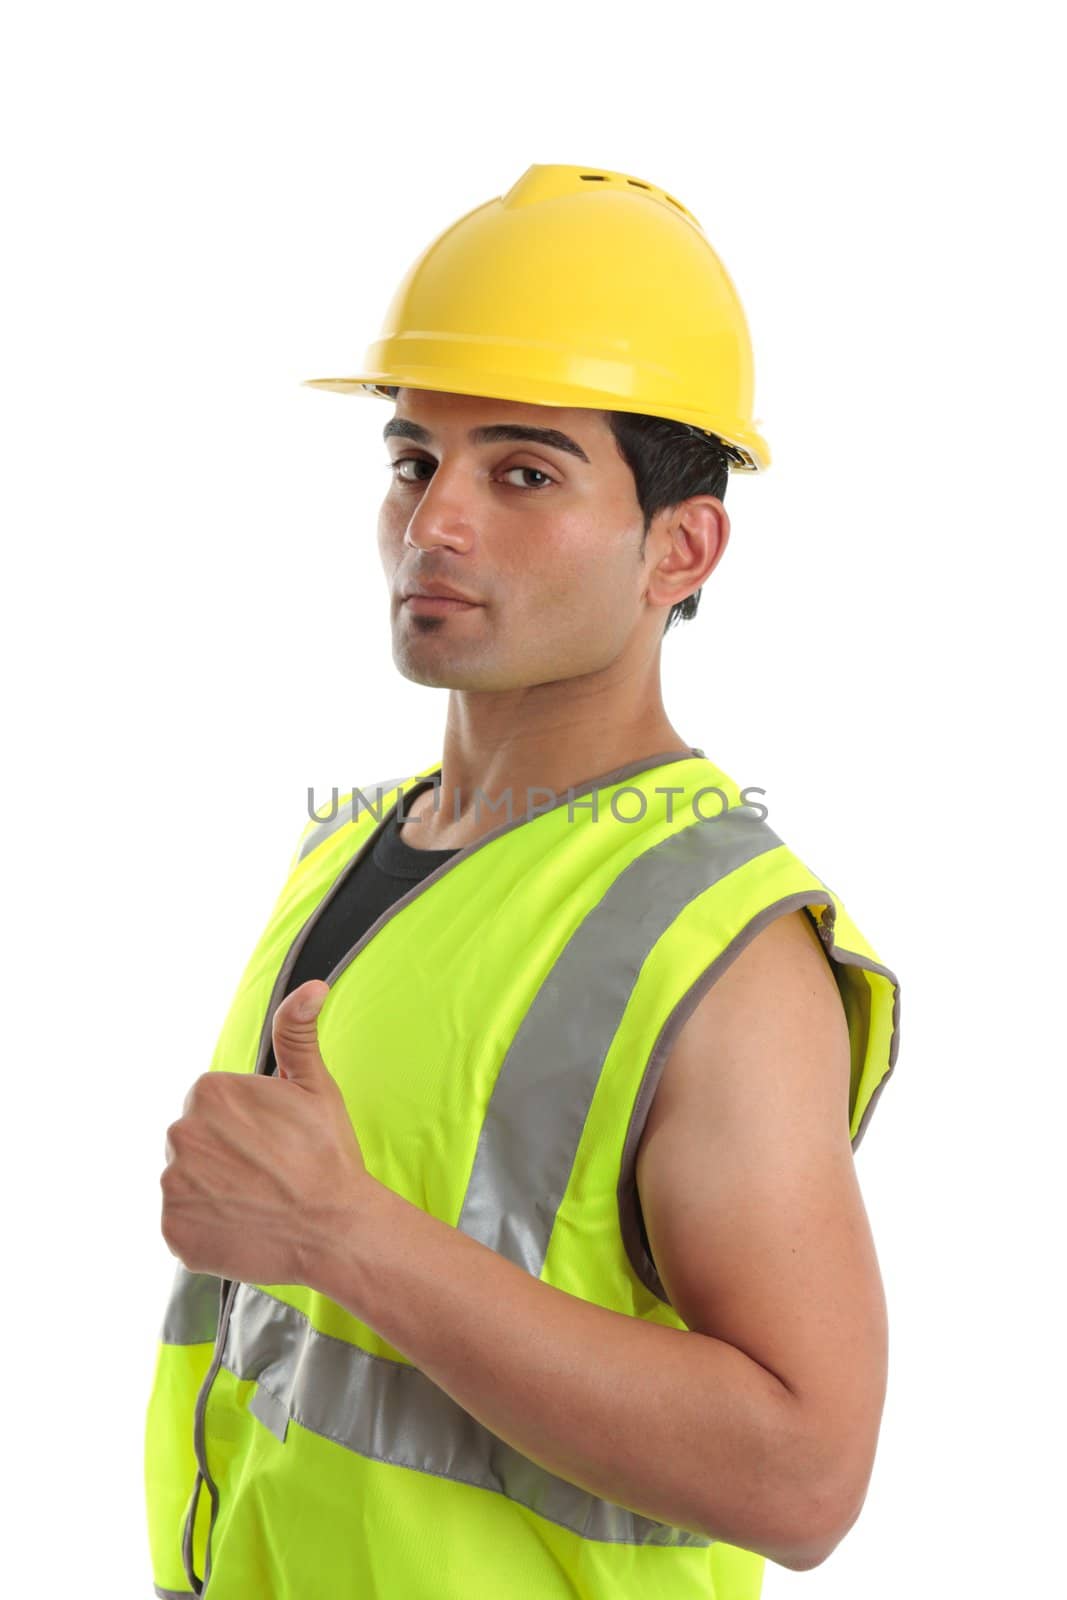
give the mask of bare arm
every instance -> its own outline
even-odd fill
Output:
[[[651,1250],[672,1303],[691,1329],[727,1342],[779,1379],[794,1399],[793,1454],[785,1474],[795,1500],[784,1511],[794,1546],[802,1547],[807,1528],[815,1564],[827,1557],[859,1516],[871,1477],[887,1383],[888,1337],[886,1305],[874,1244],[856,1175],[848,1124],[850,1045],[840,996],[817,933],[803,910],[772,921],[725,972],[695,1010],[672,1053],[649,1114],[636,1165]]]

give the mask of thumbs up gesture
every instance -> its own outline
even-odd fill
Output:
[[[182,1116],[167,1129],[166,1166],[162,1174],[162,1233],[170,1249],[190,1271],[259,1284],[310,1284],[315,1262],[326,1240],[357,1224],[361,1203],[372,1183],[343,1097],[319,1050],[317,1019],[330,987],[315,979],[294,990],[277,1008],[271,1029],[278,1077],[217,1071],[200,1075],[186,1096]]]

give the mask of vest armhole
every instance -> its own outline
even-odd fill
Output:
[[[632,1269],[644,1286],[657,1298],[673,1310],[669,1296],[661,1280],[653,1258],[645,1243],[647,1236],[643,1223],[639,1192],[635,1180],[623,1194],[620,1187],[619,1204],[619,1221],[626,1253]]]
[[[830,897],[814,923],[839,990],[848,1025],[852,1052],[849,1110],[850,1125],[856,1121],[856,1113],[865,1089],[874,1079],[850,1142],[856,1153],[880,1097],[895,1068],[900,1043],[900,984],[896,974],[875,958],[868,944],[862,952],[838,941],[837,917],[838,903]]]
[[[778,917],[798,909],[806,909],[823,938],[824,949],[836,974],[836,965],[827,946],[827,933],[821,913],[831,899],[830,892],[809,888],[792,893],[756,912],[729,944],[696,979],[678,1001],[663,1026],[651,1052],[636,1095],[624,1144],[617,1195],[618,1220],[625,1252],[631,1268],[643,1286],[666,1305],[675,1311],[643,1236],[643,1220],[636,1177],[636,1157],[651,1105],[675,1038],[693,1011],[721,974],[763,928]]]

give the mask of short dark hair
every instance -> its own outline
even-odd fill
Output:
[[[633,474],[637,498],[645,521],[641,547],[642,554],[653,519],[662,510],[677,505],[693,495],[711,495],[724,501],[731,459],[743,460],[737,451],[714,434],[687,423],[640,413],[604,411],[618,450]],[[701,588],[672,606],[664,626],[664,635],[674,623],[696,616]],[[383,386],[387,394],[395,401],[400,386]]]
[[[644,517],[643,552],[652,521],[661,510],[677,505],[694,495],[710,495],[724,501],[731,459],[740,460],[740,454],[716,435],[689,424],[640,413],[605,411],[604,415],[614,435],[617,447],[633,474],[638,501]],[[698,589],[670,609],[663,632],[677,622],[694,618],[702,589]]]

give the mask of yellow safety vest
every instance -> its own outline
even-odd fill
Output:
[[[605,774],[465,846],[392,905],[335,967],[317,1025],[322,1056],[348,1102],[368,1171],[389,1188],[555,1286],[611,1310],[673,1328],[684,1328],[641,1241],[635,1175],[636,1149],[671,1042],[695,1001],[765,924],[798,906],[810,912],[842,995],[852,1042],[850,1125],[855,1148],[897,1057],[899,988],[831,890],[792,853],[732,781],[698,751],[661,753]],[[162,1330],[144,1437],[147,1509],[155,1594],[230,1600],[466,1600],[482,1596],[758,1600],[765,1557],[626,1510],[549,1473],[489,1432],[373,1330],[336,1303],[304,1286],[228,1283],[178,1267]],[[384,794],[354,790],[329,821],[310,823],[223,1026],[210,1070],[258,1072],[270,1050],[272,1021],[304,936],[335,885],[378,836],[390,811],[440,780],[440,762]]]

